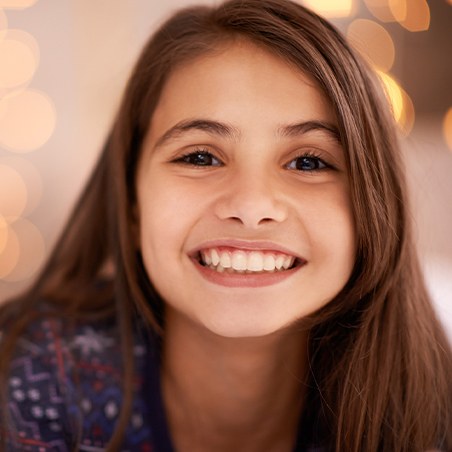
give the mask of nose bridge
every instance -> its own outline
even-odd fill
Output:
[[[246,226],[251,228],[255,228],[264,223],[284,221],[287,215],[287,209],[283,201],[279,195],[278,182],[275,175],[261,167],[255,166],[251,169],[236,169],[226,183],[222,195],[219,199],[217,205],[217,216],[221,219],[231,219],[241,223]]]

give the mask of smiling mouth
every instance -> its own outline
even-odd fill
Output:
[[[239,250],[223,250],[216,248],[203,249],[197,253],[196,258],[201,266],[209,268],[219,273],[244,274],[263,274],[268,273],[283,272],[294,268],[302,263],[296,256],[275,252]]]

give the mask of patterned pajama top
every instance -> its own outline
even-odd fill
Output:
[[[8,389],[8,405],[11,424],[6,429],[7,451],[58,452],[80,451],[91,452],[102,452],[114,432],[122,401],[121,370],[121,355],[117,328],[113,321],[79,324],[71,331],[62,319],[46,317],[34,322],[20,339],[11,366]],[[156,339],[143,328],[137,331],[133,350],[135,362],[135,394],[132,413],[121,451],[140,452],[169,452],[173,450],[160,389],[158,348]],[[301,429],[295,450],[301,452],[321,452],[322,448],[304,445]]]

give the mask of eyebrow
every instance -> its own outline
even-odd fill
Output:
[[[206,132],[209,134],[238,140],[241,134],[239,129],[229,124],[213,120],[203,119],[190,119],[181,121],[166,131],[156,142],[155,148],[160,147],[168,141],[178,137],[191,130],[197,130]],[[277,136],[292,138],[305,134],[312,131],[320,131],[327,134],[340,144],[341,142],[338,128],[334,125],[328,122],[316,120],[312,120],[278,127]]]
[[[165,132],[158,140],[154,148],[157,148],[161,146],[170,139],[176,138],[186,132],[193,130],[198,130],[206,132],[209,134],[230,138],[237,140],[240,136],[240,131],[236,128],[228,124],[212,120],[204,119],[191,119],[181,121]]]
[[[317,131],[324,132],[340,144],[341,144],[341,140],[339,130],[336,126],[331,123],[325,121],[315,120],[308,121],[282,126],[278,130],[278,135],[282,137],[290,137],[288,138],[296,137],[302,135],[311,131]]]

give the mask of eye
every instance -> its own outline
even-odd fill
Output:
[[[179,163],[189,165],[200,167],[219,166],[223,166],[222,162],[209,152],[205,150],[197,150],[186,154],[174,160],[175,163]]]
[[[286,168],[299,171],[308,172],[330,168],[330,166],[326,163],[319,157],[315,155],[311,154],[305,154],[295,158],[286,165]]]

